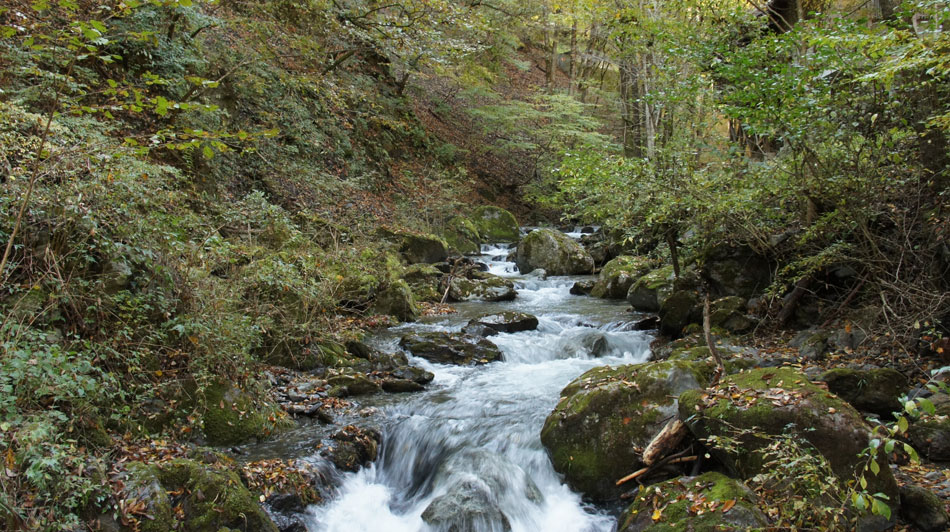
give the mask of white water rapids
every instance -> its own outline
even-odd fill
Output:
[[[509,250],[504,245],[484,248],[481,259],[489,264],[491,273],[513,278],[518,290],[517,300],[507,303],[467,303],[458,305],[460,313],[424,323],[408,324],[392,329],[374,339],[377,347],[394,352],[399,336],[415,330],[457,331],[473,316],[513,309],[538,316],[540,324],[537,330],[488,337],[503,351],[503,361],[476,367],[446,366],[411,357],[412,363],[430,370],[437,376],[425,392],[414,394],[383,408],[383,441],[379,460],[371,466],[346,475],[335,499],[309,508],[307,527],[312,532],[408,532],[446,530],[497,532],[506,531],[505,520],[513,532],[589,532],[613,530],[616,518],[608,512],[586,504],[558,478],[538,437],[545,418],[552,411],[564,386],[586,370],[605,364],[615,365],[642,362],[649,358],[649,335],[623,329],[622,320],[631,318],[624,304],[568,294],[576,278],[519,276],[514,264],[505,260]],[[504,519],[469,519],[429,526],[421,516],[433,501],[446,493],[473,490],[488,494],[489,503],[504,515]]]

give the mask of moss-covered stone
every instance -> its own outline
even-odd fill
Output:
[[[340,361],[347,358],[347,353],[345,347],[337,342],[326,340],[328,341],[307,342],[302,339],[295,339],[285,338],[279,342],[267,342],[261,350],[260,358],[269,364],[280,366],[299,371],[309,371],[321,367],[333,367],[338,365]]]
[[[707,253],[704,261],[706,273],[709,277],[712,291],[714,296],[740,296],[748,299],[771,284],[772,269],[767,259],[757,254],[750,248],[746,246],[732,246],[725,243],[716,247]]]
[[[401,338],[399,345],[414,355],[437,363],[467,365],[492,362],[501,358],[501,352],[493,343],[481,337],[465,334],[437,332],[429,333],[414,333]]]
[[[764,459],[760,451],[774,435],[788,434],[808,442],[824,457],[843,484],[854,479],[863,469],[864,463],[858,456],[869,444],[870,432],[861,415],[843,400],[809,382],[804,374],[784,367],[752,370],[723,378],[715,394],[694,390],[683,393],[679,399],[680,416],[698,438],[707,439],[712,436],[738,438],[742,453],[712,447],[718,458],[743,478],[748,478],[762,471]],[[883,492],[896,502],[897,486],[889,467],[882,467],[879,475],[869,475],[869,492]]]
[[[217,469],[192,460],[177,459],[157,467],[157,474],[164,489],[169,492],[179,492],[174,504],[181,506],[184,514],[184,530],[191,532],[219,532],[222,528],[250,532],[277,532],[277,527],[260,506],[256,497],[251,494],[234,472]]]
[[[693,290],[678,290],[664,300],[659,309],[660,331],[672,337],[680,337],[687,325],[702,320],[702,311],[699,304],[699,294]]]
[[[458,216],[451,219],[447,224],[442,236],[449,245],[450,250],[462,254],[477,254],[480,250],[481,237],[478,226],[471,220],[465,217]]]
[[[538,329],[539,321],[537,317],[526,313],[510,311],[500,313],[489,314],[470,320],[464,330],[469,333],[469,327],[482,332],[481,336],[488,336],[492,333],[511,333]],[[486,331],[480,331],[483,327]]]
[[[551,229],[539,229],[526,236],[520,243],[516,253],[515,261],[521,273],[527,273],[538,268],[544,269],[550,275],[567,275],[591,273],[594,266],[593,257],[578,243],[562,233]]]
[[[514,242],[518,241],[520,235],[518,223],[513,214],[506,210],[495,206],[483,206],[476,209],[472,216],[472,221],[477,228],[480,239],[485,242]]]
[[[546,419],[541,434],[541,440],[550,455],[555,469],[564,475],[569,485],[595,500],[611,500],[619,497],[622,491],[614,482],[626,472],[634,471],[641,465],[639,452],[677,411],[677,395],[684,391],[704,386],[712,371],[711,365],[682,361],[663,361],[612,368],[608,366],[592,369],[570,383],[561,393],[561,397],[555,409]]]
[[[449,282],[449,298],[453,301],[486,301],[491,302],[510,301],[516,298],[517,294],[512,281],[497,276],[486,276],[482,279],[472,279],[456,277]]]
[[[892,413],[904,409],[899,398],[908,391],[909,381],[904,375],[894,369],[884,368],[869,370],[838,368],[826,372],[821,378],[827,383],[829,390],[848,402],[860,411],[875,413],[883,417],[889,417]]]
[[[333,376],[327,379],[328,384],[331,388],[329,395],[336,397],[345,397],[371,394],[380,391],[380,385],[369,379],[364,375],[348,373]]]
[[[610,299],[625,299],[630,288],[637,280],[650,271],[651,267],[651,261],[645,257],[631,256],[620,256],[609,261],[603,268],[596,283],[589,294],[594,297]]]
[[[252,439],[264,439],[291,426],[292,422],[281,409],[274,404],[255,400],[253,397],[226,381],[220,381],[205,388],[205,410],[202,416],[203,429],[205,437],[210,444],[223,446],[243,443]]]
[[[742,334],[747,332],[753,328],[755,324],[750,318],[745,315],[746,300],[738,296],[727,296],[716,300],[711,303],[710,321],[712,326],[720,328],[734,334]]]
[[[912,442],[921,455],[935,461],[950,461],[950,418],[943,416],[936,416],[918,420],[911,424],[908,433]]]
[[[402,275],[402,279],[408,284],[416,301],[437,302],[441,301],[444,290],[440,288],[440,284],[443,273],[433,266],[428,264],[416,264],[406,267]]]
[[[672,265],[668,265],[653,270],[644,274],[631,285],[626,296],[628,302],[637,310],[649,312],[655,312],[659,310],[661,302],[672,292],[675,277]]]
[[[139,462],[128,462],[125,467],[125,472],[122,476],[124,486],[122,497],[128,508],[139,502],[144,504],[143,512],[139,516],[136,529],[142,532],[165,532],[175,529],[175,518],[170,499],[160,481],[160,471],[157,466],[149,465]]]
[[[901,487],[900,494],[901,509],[900,513],[902,518],[923,532],[937,532],[946,531],[950,525],[950,520],[943,501],[929,490],[918,486],[907,485]]]
[[[393,316],[401,321],[415,321],[420,312],[412,292],[407,282],[401,279],[392,283],[377,295],[373,309],[375,313]]]
[[[709,472],[697,477],[681,477],[658,484],[641,488],[633,503],[623,512],[618,520],[618,532],[691,532],[729,530],[747,530],[767,527],[768,521],[757,506],[758,502],[752,491],[740,482],[716,472]],[[727,504],[729,510],[723,511]]]

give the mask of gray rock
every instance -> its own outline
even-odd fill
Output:
[[[470,321],[467,326],[477,326],[486,328],[496,332],[510,333],[533,330],[537,329],[539,322],[536,316],[519,312],[507,311],[501,313],[484,315]]]
[[[434,499],[422,514],[422,518],[425,523],[436,530],[450,532],[479,532],[486,531],[509,532],[511,528],[508,518],[503,514],[493,496],[485,486],[471,480],[461,482],[450,488],[447,493]]]
[[[578,243],[562,233],[549,229],[539,229],[524,237],[518,247],[516,255],[516,264],[521,272],[527,273],[537,268],[544,268],[549,275],[568,275],[590,273],[594,267],[593,257]]]
[[[466,334],[438,332],[411,334],[403,337],[398,345],[415,355],[437,363],[465,365],[491,362],[501,358],[501,352],[494,344],[483,338]]]
[[[906,485],[900,488],[900,499],[901,503],[900,512],[902,518],[916,527],[923,532],[938,532],[947,530],[950,525],[950,521],[943,502],[931,492],[921,487],[910,485]]]

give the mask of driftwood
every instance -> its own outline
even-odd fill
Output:
[[[688,429],[686,425],[678,419],[674,419],[666,424],[662,430],[656,435],[648,445],[643,453],[642,462],[648,466],[652,465],[679,445],[688,433]]]
[[[645,467],[618,480],[615,484],[618,486],[647,474],[666,465],[695,461],[699,456],[684,456],[689,452],[689,448],[679,453],[672,455],[666,457],[650,466]]]

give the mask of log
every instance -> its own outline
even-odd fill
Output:
[[[644,451],[642,457],[642,461],[645,465],[650,466],[674,449],[679,445],[688,433],[688,429],[686,425],[678,419],[674,419],[667,423],[661,431],[653,438]]]

